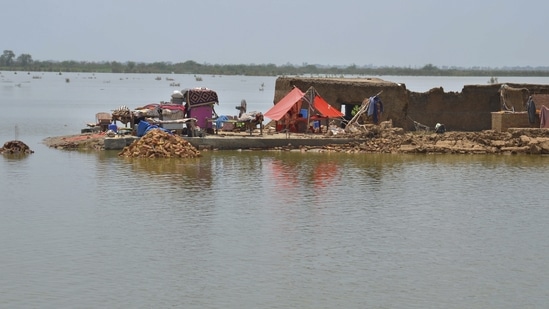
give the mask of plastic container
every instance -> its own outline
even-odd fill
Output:
[[[316,129],[320,128],[320,121],[316,120],[318,121],[314,121],[313,126],[314,129]]]

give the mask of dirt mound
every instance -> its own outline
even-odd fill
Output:
[[[11,154],[28,154],[35,153],[29,148],[30,147],[21,141],[15,140],[14,140],[13,141],[9,141],[4,144],[2,148],[0,148],[0,153]]]
[[[123,149],[119,154],[119,156],[139,158],[192,158],[200,156],[200,152],[187,141],[179,136],[171,134],[159,129],[153,129],[138,140]]]
[[[357,141],[351,143],[339,145],[328,145],[316,150],[335,152],[358,153],[444,153],[467,154],[501,154],[505,153],[514,154],[549,154],[549,130],[531,129],[510,129],[506,132],[498,132],[491,130],[476,132],[446,132],[441,134],[426,132],[410,132],[406,133],[400,128],[390,128],[376,131],[375,128],[360,135],[356,135]],[[313,150],[315,147],[308,147],[303,150]]]
[[[104,141],[105,133],[101,133],[91,134],[86,133],[86,134],[71,135],[67,136],[51,137],[44,139],[43,143],[49,147],[60,149],[69,150],[89,150],[93,149],[98,150],[102,150],[104,146]]]

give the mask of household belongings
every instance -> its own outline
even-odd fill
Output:
[[[149,124],[151,123],[142,120],[142,121],[139,122],[137,128],[137,136],[140,137],[141,137],[148,133],[150,130],[157,129],[161,130],[169,134],[171,134],[171,132],[167,130],[162,128],[157,125]]]
[[[304,94],[298,87],[294,87],[292,90],[263,115],[265,117],[275,121],[276,121],[277,132],[283,129],[290,129],[292,126],[297,131],[297,124],[303,120],[308,121],[314,118],[314,120],[336,118],[343,118],[343,114],[324,100],[312,86]],[[300,111],[306,108],[312,112],[305,115]],[[283,120],[284,125],[278,123]],[[299,117],[300,115],[304,117]]]
[[[183,101],[186,102],[187,117],[196,119],[198,127],[205,129],[211,129],[212,125],[209,120],[216,117],[217,115],[214,108],[214,105],[219,103],[218,97],[216,92],[210,89],[201,87],[203,88],[194,88],[183,91]]]

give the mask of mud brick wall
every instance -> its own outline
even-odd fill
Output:
[[[364,99],[381,92],[380,96],[384,104],[384,112],[381,120],[392,120],[395,127],[401,127],[406,130],[414,130],[414,120],[433,129],[438,122],[444,124],[447,130],[456,131],[479,131],[492,129],[492,113],[501,111],[500,89],[503,84],[473,85],[465,85],[461,92],[446,92],[440,87],[421,93],[407,90],[406,85],[382,80],[377,78],[323,78],[279,77],[276,82],[273,104],[279,101],[295,86],[299,88],[304,92],[310,87],[314,87],[327,102],[339,110],[343,104],[348,105],[352,104],[360,105]],[[511,87],[522,88],[527,88],[530,94],[549,94],[549,85],[515,84],[506,83]],[[523,125],[523,122],[509,125]],[[527,120],[527,127],[531,127]],[[502,126],[506,124],[502,121]]]
[[[492,130],[500,132],[504,132],[511,128],[539,128],[540,126],[539,117],[536,116],[536,120],[534,123],[530,123],[528,119],[528,114],[525,112],[517,112],[513,113],[501,112],[493,112],[492,115]]]

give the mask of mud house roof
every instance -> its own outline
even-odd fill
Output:
[[[303,89],[307,89],[311,86],[315,87],[323,97],[327,98],[329,102],[333,103],[333,98],[350,95],[349,91],[353,92],[357,89],[362,89],[373,88],[380,89],[392,87],[400,87],[400,84],[373,77],[349,78],[327,78],[305,77],[279,77],[277,80],[277,85],[275,93],[274,101],[277,102],[283,98],[294,86]],[[358,94],[361,98],[356,102],[361,102],[364,97],[364,94]]]
[[[394,86],[399,84],[374,77],[363,77],[361,78],[292,78],[295,80],[302,80],[310,82],[319,84],[334,85],[338,85],[342,84],[359,86],[370,85]]]
[[[349,78],[345,78],[341,77],[339,78],[306,78],[312,80],[336,83],[341,82],[347,83],[351,82],[362,83],[366,82],[367,83],[393,83],[376,77],[365,77]]]

